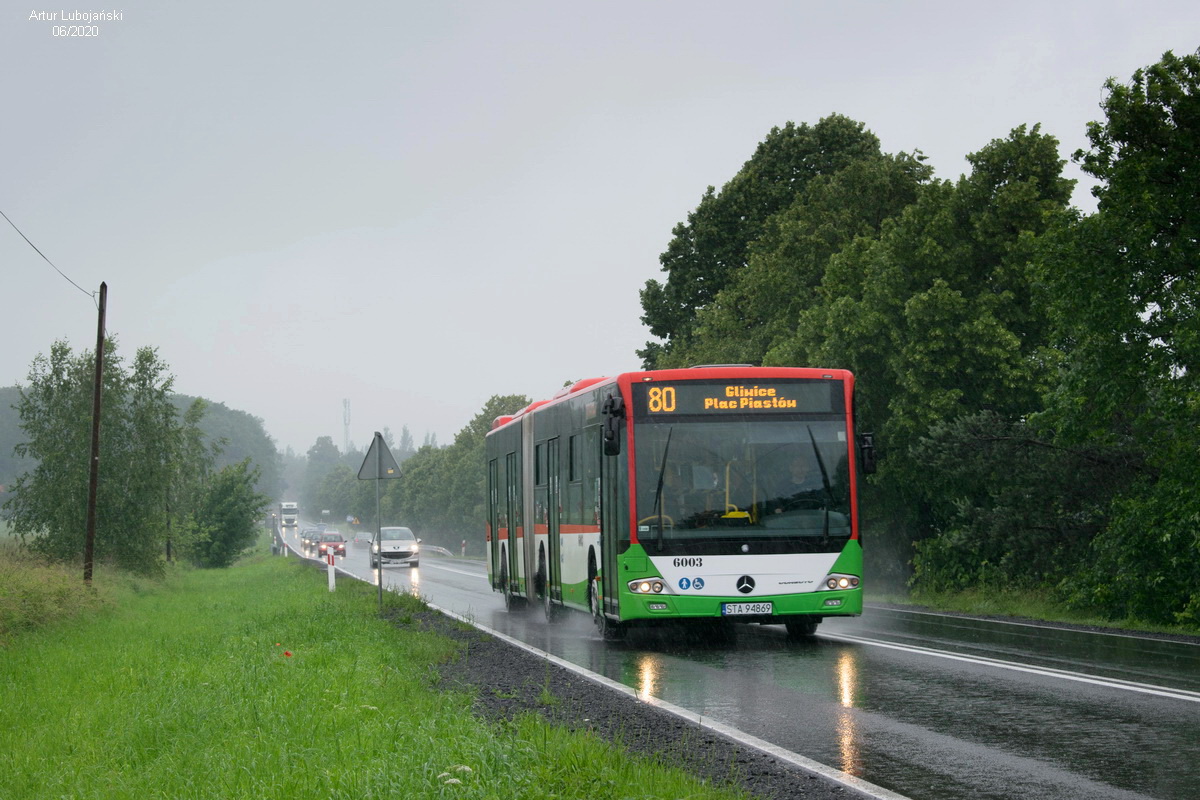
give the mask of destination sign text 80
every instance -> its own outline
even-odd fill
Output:
[[[650,416],[705,414],[772,413],[830,413],[838,410],[834,389],[841,389],[841,381],[803,381],[799,382],[760,384],[710,383],[671,383],[635,385],[635,402],[638,412]]]

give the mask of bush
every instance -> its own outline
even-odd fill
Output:
[[[1193,483],[1176,476],[1166,476],[1156,480],[1148,477],[1132,486],[1129,494],[1115,503],[1113,522],[1092,543],[1089,566],[1068,594],[1072,606],[1095,609],[1113,620],[1131,617],[1156,623],[1194,625],[1200,620],[1200,500]]]
[[[34,555],[14,541],[0,539],[0,645],[4,645],[17,633],[39,628],[57,621],[96,611],[111,604],[109,592],[85,585],[82,579],[82,567],[52,562]]]

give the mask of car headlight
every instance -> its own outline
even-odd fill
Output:
[[[419,545],[414,544],[412,547],[412,552],[415,553],[419,551]]]
[[[377,553],[379,552],[379,548],[378,544],[373,544],[372,547],[372,552]]]

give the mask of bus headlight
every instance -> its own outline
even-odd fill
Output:
[[[629,591],[636,594],[659,594],[665,591],[665,583],[659,576],[650,578],[631,581],[628,584]]]
[[[842,590],[855,589],[859,587],[860,581],[858,576],[843,574],[830,574],[823,580],[822,590]]]

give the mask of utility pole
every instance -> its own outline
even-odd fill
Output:
[[[344,421],[344,441],[343,454],[348,453],[350,448],[350,434],[351,408],[349,399],[343,399],[343,405],[344,411],[343,415]]]
[[[104,352],[106,305],[107,287],[103,281],[100,285],[97,342],[95,354],[95,368],[90,468],[84,559],[84,580],[87,585],[91,586],[93,570],[96,515],[96,503],[98,486],[102,375]]]

